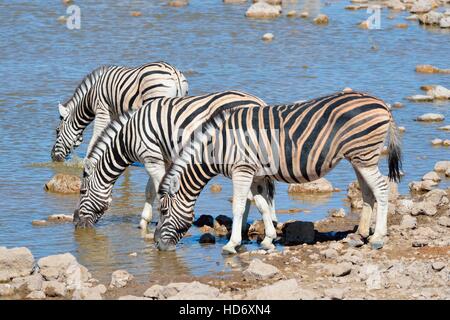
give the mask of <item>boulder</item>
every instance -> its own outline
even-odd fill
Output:
[[[251,280],[265,280],[281,276],[280,270],[272,265],[264,263],[259,259],[254,258],[250,263],[247,269],[243,271],[244,278]]]
[[[417,121],[426,122],[439,122],[444,120],[445,118],[442,114],[430,113],[426,113],[416,118]]]
[[[265,228],[263,220],[255,220],[250,226],[248,233],[249,236],[256,236],[254,235],[264,236],[265,234]]]
[[[433,97],[433,99],[447,100],[450,99],[450,89],[448,89],[442,86],[438,85],[433,87],[427,91],[427,95]]]
[[[450,161],[439,161],[435,164],[434,168],[434,171],[439,172],[444,172],[449,169],[450,169]]]
[[[110,286],[111,288],[115,287],[116,288],[121,288],[126,286],[134,277],[129,273],[125,270],[117,270],[112,273],[112,274]]]
[[[79,177],[75,175],[63,174],[56,174],[49,182],[45,184],[44,189],[49,192],[60,193],[68,194],[79,193],[81,184],[81,181]]]
[[[406,9],[406,6],[399,0],[389,0],[386,4],[389,9],[395,10],[402,11]]]
[[[49,297],[64,297],[66,294],[66,288],[64,284],[58,281],[54,280],[50,281],[44,281],[42,284],[42,291]]]
[[[40,274],[44,277],[44,279],[48,281],[57,280],[62,282],[66,280],[67,275],[67,271],[71,265],[78,265],[78,263],[73,255],[69,253],[64,253],[66,254],[61,254],[44,257],[38,260],[38,265],[40,270]]]
[[[414,202],[410,199],[401,199],[397,201],[396,204],[395,210],[396,214],[405,215],[407,215],[411,213],[414,205]]]
[[[314,243],[315,238],[315,234],[314,225],[312,222],[294,221],[296,222],[284,223],[282,230],[283,235],[282,236],[284,245],[290,246],[291,245],[297,245],[305,243],[310,244]]]
[[[28,276],[32,273],[33,269],[34,262],[34,258],[29,249],[24,247],[20,247],[8,249],[5,247],[0,247],[0,282],[8,282],[12,279],[17,277],[21,277]]]
[[[430,12],[418,16],[419,21],[421,24],[430,25],[439,25],[440,20],[444,17],[443,13],[438,12],[434,11],[430,11]],[[427,72],[422,72],[425,73],[439,73],[439,69],[429,65],[423,65],[430,68],[427,69],[423,68],[424,71],[429,71]],[[417,66],[415,71],[419,72],[421,71],[417,71]]]
[[[334,189],[332,185],[328,180],[324,178],[321,178],[314,181],[310,182],[295,184],[289,184],[288,191],[290,193],[329,193],[334,191]]]
[[[202,215],[195,221],[194,221],[193,225],[197,227],[202,227],[206,225],[212,228],[214,227],[214,220],[212,216],[210,215]]]
[[[156,284],[149,288],[144,292],[144,297],[150,298],[154,300],[158,300],[163,299],[165,298],[163,294],[162,295],[163,286]]]
[[[263,2],[258,2],[251,5],[246,12],[246,17],[250,18],[267,19],[271,19],[276,18],[280,16],[282,11],[281,6],[276,5],[276,6],[268,4],[269,3]]]
[[[19,291],[23,291],[27,293],[29,293],[37,291],[41,291],[43,282],[43,279],[41,275],[42,274],[36,273],[35,274],[23,277],[14,278],[11,284],[14,288],[14,290]]]
[[[431,102],[433,101],[433,97],[428,95],[422,95],[418,94],[420,95],[415,95],[407,97],[406,99],[407,99],[414,102]],[[420,121],[430,121],[428,120],[417,120]]]
[[[199,243],[204,244],[214,244],[216,241],[215,236],[209,233],[205,233],[200,237],[199,242]]]
[[[440,21],[439,26],[442,28],[450,28],[450,16],[447,16],[443,17]]]
[[[25,297],[28,299],[38,300],[45,299],[46,297],[45,293],[42,291],[34,291],[30,293]]]
[[[352,263],[346,262],[341,262],[343,263],[333,264],[327,265],[326,268],[329,274],[336,277],[342,277],[347,275],[351,273],[352,269]]]
[[[441,207],[446,205],[449,204],[449,200],[446,191],[441,189],[436,189],[426,193],[423,197],[424,202],[430,203],[433,206],[437,207]]]
[[[446,227],[450,227],[450,217],[446,216],[442,216],[437,220],[439,221],[437,221],[439,225]]]
[[[103,300],[102,293],[103,295],[106,291],[106,287],[103,285],[99,285],[95,287],[83,287],[76,290],[73,293],[72,299],[75,300]]]
[[[430,202],[419,202],[414,205],[411,214],[412,216],[423,215],[432,216],[436,215],[437,211],[435,206]]]
[[[247,299],[256,300],[298,300],[299,298],[297,293],[300,289],[296,280],[294,279],[290,279],[288,280],[281,280],[273,284],[264,286],[256,289],[251,290],[247,292]]]
[[[436,186],[438,183],[432,180],[426,180],[422,181],[413,181],[408,184],[410,191],[415,192],[426,192],[432,190],[434,186]]]
[[[0,297],[10,296],[14,295],[14,289],[12,285],[3,283],[0,283]]]
[[[431,180],[435,182],[437,182],[441,181],[441,179],[439,175],[434,171],[430,171],[432,172],[429,172],[422,177],[422,180]]]

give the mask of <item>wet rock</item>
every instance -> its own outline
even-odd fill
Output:
[[[361,29],[365,29],[365,30],[369,29],[369,22],[366,20],[363,21],[358,24],[359,29],[360,28]]]
[[[312,222],[294,221],[296,222],[284,223],[282,230],[283,236],[283,241],[284,245],[288,246],[293,245],[297,245],[305,243],[309,244],[313,243],[315,239],[315,234],[314,225]]]
[[[304,11],[300,13],[300,17],[303,18],[308,18],[309,16],[309,12],[305,11]]]
[[[73,222],[73,216],[71,215],[59,214],[56,214],[48,216],[47,220],[50,222]]]
[[[426,65],[417,65],[415,71],[419,73],[450,73],[450,69],[441,69],[432,65],[424,64]],[[436,23],[437,22],[433,19],[440,19],[436,17],[439,17],[441,13],[438,13],[434,11],[431,12],[425,15],[420,16],[420,18],[425,19],[431,20],[431,21]],[[434,14],[438,14],[437,16]]]
[[[129,14],[133,17],[138,17],[142,16],[142,13],[139,11],[133,11]]]
[[[432,203],[428,202],[418,202],[420,203],[416,203],[413,208],[411,214],[413,216],[421,215],[434,216],[437,212],[436,208]]]
[[[275,36],[271,33],[266,33],[262,36],[262,40],[267,41],[272,41],[274,37]]]
[[[110,287],[121,288],[126,286],[134,277],[129,273],[125,270],[117,270],[112,273],[111,284],[110,282]]]
[[[416,121],[426,122],[439,122],[444,120],[446,118],[441,114],[431,113],[427,113],[417,117]]]
[[[429,172],[422,177],[422,180],[431,180],[437,182],[441,181],[441,179],[437,173],[434,171],[430,171],[432,172]]]
[[[403,29],[408,28],[408,24],[404,23],[399,23],[395,24],[395,27],[398,28]]]
[[[435,138],[437,139],[433,139],[431,142],[432,145],[435,146],[439,146],[443,144],[443,140],[441,139]]]
[[[65,174],[57,174],[47,183],[45,184],[44,189],[49,192],[60,193],[68,194],[79,193],[81,182],[80,178],[78,176]]]
[[[439,225],[446,227],[450,227],[450,217],[446,216],[443,216],[439,218],[437,222],[438,222]]]
[[[216,220],[214,223],[214,231],[217,236],[222,237],[227,235],[229,231],[225,225],[220,225]]]
[[[32,223],[33,226],[47,226],[49,224],[48,221],[44,220],[33,220]]]
[[[148,233],[144,235],[144,240],[146,241],[153,242],[154,240],[154,233]]]
[[[432,263],[432,269],[439,272],[439,271],[443,270],[446,266],[446,264],[440,261],[437,261]]]
[[[214,244],[216,241],[214,235],[213,235],[209,233],[205,233],[200,237],[199,242],[199,243],[204,244]]]
[[[332,184],[325,178],[320,178],[320,179],[310,182],[295,184],[289,184],[288,191],[288,193],[329,193],[334,191]]]
[[[246,17],[250,18],[267,19],[271,19],[279,17],[281,14],[281,7],[277,5],[276,6],[263,2],[258,2],[251,5],[246,12]]]
[[[398,214],[403,215],[407,215],[411,213],[414,205],[414,202],[410,199],[401,199],[397,201],[395,211]]]
[[[53,281],[44,281],[42,284],[42,291],[49,297],[64,297],[66,294],[66,288],[64,284],[55,280],[51,280]]]
[[[287,12],[286,16],[289,18],[293,18],[296,17],[297,13],[295,10],[290,10],[292,11]]]
[[[416,218],[409,215],[404,215],[402,218],[400,225],[400,228],[405,230],[414,229],[417,227],[417,220]]]
[[[248,231],[248,235],[251,236],[257,235],[264,236],[265,232],[265,228],[264,223],[262,220],[255,220],[250,226],[249,230]]]
[[[329,19],[327,15],[323,14],[320,14],[313,20],[315,24],[324,25],[329,23]]]
[[[179,291],[174,295],[167,298],[170,300],[201,300],[218,299],[220,295],[220,290],[210,285],[203,284],[197,281],[193,281],[195,282],[188,283],[183,286],[181,286]]]
[[[188,0],[171,0],[173,1],[169,1],[168,5],[172,7],[183,7],[188,5],[189,4]]]
[[[415,102],[431,102],[433,101],[433,97],[428,95],[422,95],[418,94],[420,95],[415,95],[407,97],[408,100]],[[420,121],[431,121],[429,120],[417,120]]]
[[[444,140],[442,145],[446,147],[450,146],[450,140],[449,139],[445,139],[447,140]]]
[[[224,215],[220,215],[215,218],[215,222],[217,222],[217,224],[221,226],[225,226],[227,230],[231,230],[232,228],[232,219],[229,217]],[[214,226],[216,229],[216,224]]]
[[[442,19],[444,15],[442,13],[434,11],[429,12],[422,15],[419,15],[419,21],[421,24],[430,25],[439,25],[440,20]],[[423,72],[421,73],[439,73],[439,69],[434,67],[430,65],[421,65]],[[417,66],[416,68],[417,73],[422,71],[417,71]]]
[[[345,210],[342,208],[338,209],[335,209],[329,210],[329,213],[331,217],[342,218],[344,218],[346,215]]]
[[[208,226],[212,228],[214,227],[214,220],[212,216],[210,215],[201,215],[193,224],[194,226],[199,227]]]
[[[20,247],[8,249],[5,247],[0,247],[0,282],[9,282],[12,278],[27,276],[31,274],[33,269],[34,258],[29,249],[24,247]]]
[[[352,264],[348,262],[344,262],[334,265],[327,265],[326,268],[329,274],[330,274],[335,277],[342,277],[350,274],[352,269]]]
[[[433,99],[437,99],[444,100],[450,99],[450,89],[448,89],[442,86],[438,85],[437,86],[433,86],[428,90],[427,91],[427,95],[433,97]]]
[[[35,273],[35,274],[29,276],[23,277],[21,277],[13,279],[11,284],[14,288],[14,290],[19,291],[23,291],[27,293],[29,293],[37,291],[41,291],[43,283],[43,279],[41,275],[39,273]]]
[[[422,181],[413,181],[409,183],[409,189],[413,192],[424,192],[432,190],[434,186],[436,186],[438,183],[434,181],[430,180],[426,180]]]
[[[439,130],[450,131],[450,125],[445,125],[447,126],[443,126],[438,128]]]
[[[10,296],[14,294],[14,288],[9,284],[0,283],[0,297],[9,296]]]
[[[450,169],[450,161],[439,161],[435,164],[434,168],[434,171],[439,172],[444,172],[449,169]]]
[[[212,186],[211,184],[210,190],[211,192],[216,193],[221,192],[222,190],[222,186],[219,184],[213,184]]]
[[[294,279],[290,279],[288,280],[281,280],[273,284],[264,286],[263,287],[251,290],[247,294],[247,299],[256,300],[296,300],[299,298],[298,295],[299,287],[297,281]]]
[[[419,0],[415,2],[414,2],[410,10],[411,13],[424,13],[428,12],[433,9],[433,2],[429,0]]]
[[[396,102],[391,106],[394,108],[403,108],[404,106],[404,104],[400,102]]]
[[[38,300],[45,299],[46,297],[45,293],[42,291],[34,291],[30,293],[26,296],[27,299],[31,299]]]
[[[279,269],[269,264],[267,264],[263,262],[259,259],[253,259],[250,263],[250,264],[246,270],[244,270],[243,274],[246,279],[253,280],[265,280],[273,278],[278,277],[281,275]]]
[[[418,20],[418,15],[414,14],[411,15],[405,18],[407,20]]]

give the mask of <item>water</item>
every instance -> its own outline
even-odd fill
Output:
[[[273,21],[248,20],[244,16],[247,5],[225,5],[219,0],[192,0],[188,7],[179,9],[166,6],[166,1],[120,1],[120,5],[111,2],[77,1],[81,9],[81,30],[69,30],[56,19],[66,13],[61,1],[16,1],[3,1],[0,5],[0,192],[2,196],[0,218],[0,246],[28,246],[36,257],[70,251],[100,279],[107,279],[113,270],[124,267],[140,279],[155,278],[162,270],[166,275],[175,274],[201,275],[230,270],[219,250],[226,240],[221,240],[216,245],[202,246],[198,244],[199,232],[194,228],[190,229],[191,237],[183,239],[176,253],[160,253],[141,238],[137,228],[147,177],[142,168],[132,167],[117,183],[114,190],[112,207],[92,232],[75,232],[70,224],[33,228],[31,221],[59,213],[71,214],[76,206],[77,196],[67,196],[45,193],[43,186],[55,173],[74,171],[66,166],[49,166],[50,154],[58,121],[57,103],[68,98],[84,75],[101,64],[137,65],[153,61],[166,60],[184,71],[190,83],[190,94],[199,94],[230,89],[238,89],[252,93],[271,103],[283,103],[320,96],[348,87],[369,92],[390,102],[401,101],[407,105],[402,109],[393,110],[398,125],[407,127],[403,142],[405,180],[400,186],[400,192],[407,193],[407,183],[430,171],[437,160],[450,160],[449,148],[432,148],[430,140],[437,137],[450,139],[448,132],[438,131],[437,127],[448,124],[450,103],[409,103],[403,98],[420,92],[419,86],[426,84],[440,84],[450,88],[450,75],[424,75],[413,72],[416,64],[428,63],[444,68],[450,68],[450,32],[439,29],[426,29],[411,21],[408,29],[394,29],[394,24],[404,21],[405,13],[395,14],[395,19],[388,19],[393,13],[383,9],[381,17],[381,30],[361,30],[355,25],[369,16],[364,10],[354,11],[343,10],[347,1],[334,1],[320,10],[331,17],[329,26],[316,26],[309,20],[280,18]],[[349,165],[344,161],[326,177],[342,191],[324,199],[290,198],[287,194],[287,185],[277,184],[277,209],[302,208],[311,212],[279,215],[279,220],[296,219],[312,221],[325,217],[328,209],[344,207],[345,187],[356,178]],[[206,187],[197,204],[195,214],[230,214],[231,181],[218,177],[215,181],[225,187],[221,193],[213,194]],[[447,119],[444,123],[423,124],[412,120],[424,112],[443,113]],[[275,33],[275,40],[266,44],[259,39],[266,32]],[[142,17],[130,17],[130,11],[142,11]],[[250,220],[259,218],[259,214],[252,208]],[[84,156],[86,143],[76,153]],[[129,257],[130,252],[138,252],[138,257]],[[382,160],[382,171],[386,173],[386,163]],[[246,247],[252,249],[258,247],[253,242]],[[440,184],[447,187],[448,180]]]

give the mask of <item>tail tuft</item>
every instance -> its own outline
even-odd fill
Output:
[[[390,180],[398,183],[401,179],[402,158],[401,150],[401,146],[399,138],[398,130],[393,119],[391,114],[391,119],[389,131],[388,155],[388,162],[389,172],[388,176]]]

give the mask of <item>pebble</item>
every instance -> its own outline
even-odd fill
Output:
[[[274,37],[275,36],[271,33],[267,33],[263,35],[262,40],[267,41],[272,41]]]
[[[112,273],[110,287],[121,288],[126,286],[134,277],[129,273],[125,270],[117,270]]]
[[[432,265],[432,269],[439,272],[440,271],[444,269],[446,265],[446,264],[440,261],[436,261],[438,262],[433,262]]]
[[[323,14],[320,14],[313,20],[315,24],[322,25],[328,24],[329,23],[329,19],[327,15]]]
[[[221,192],[222,190],[222,186],[219,184],[213,184],[212,186],[211,184],[210,190],[211,192],[216,193]]]

